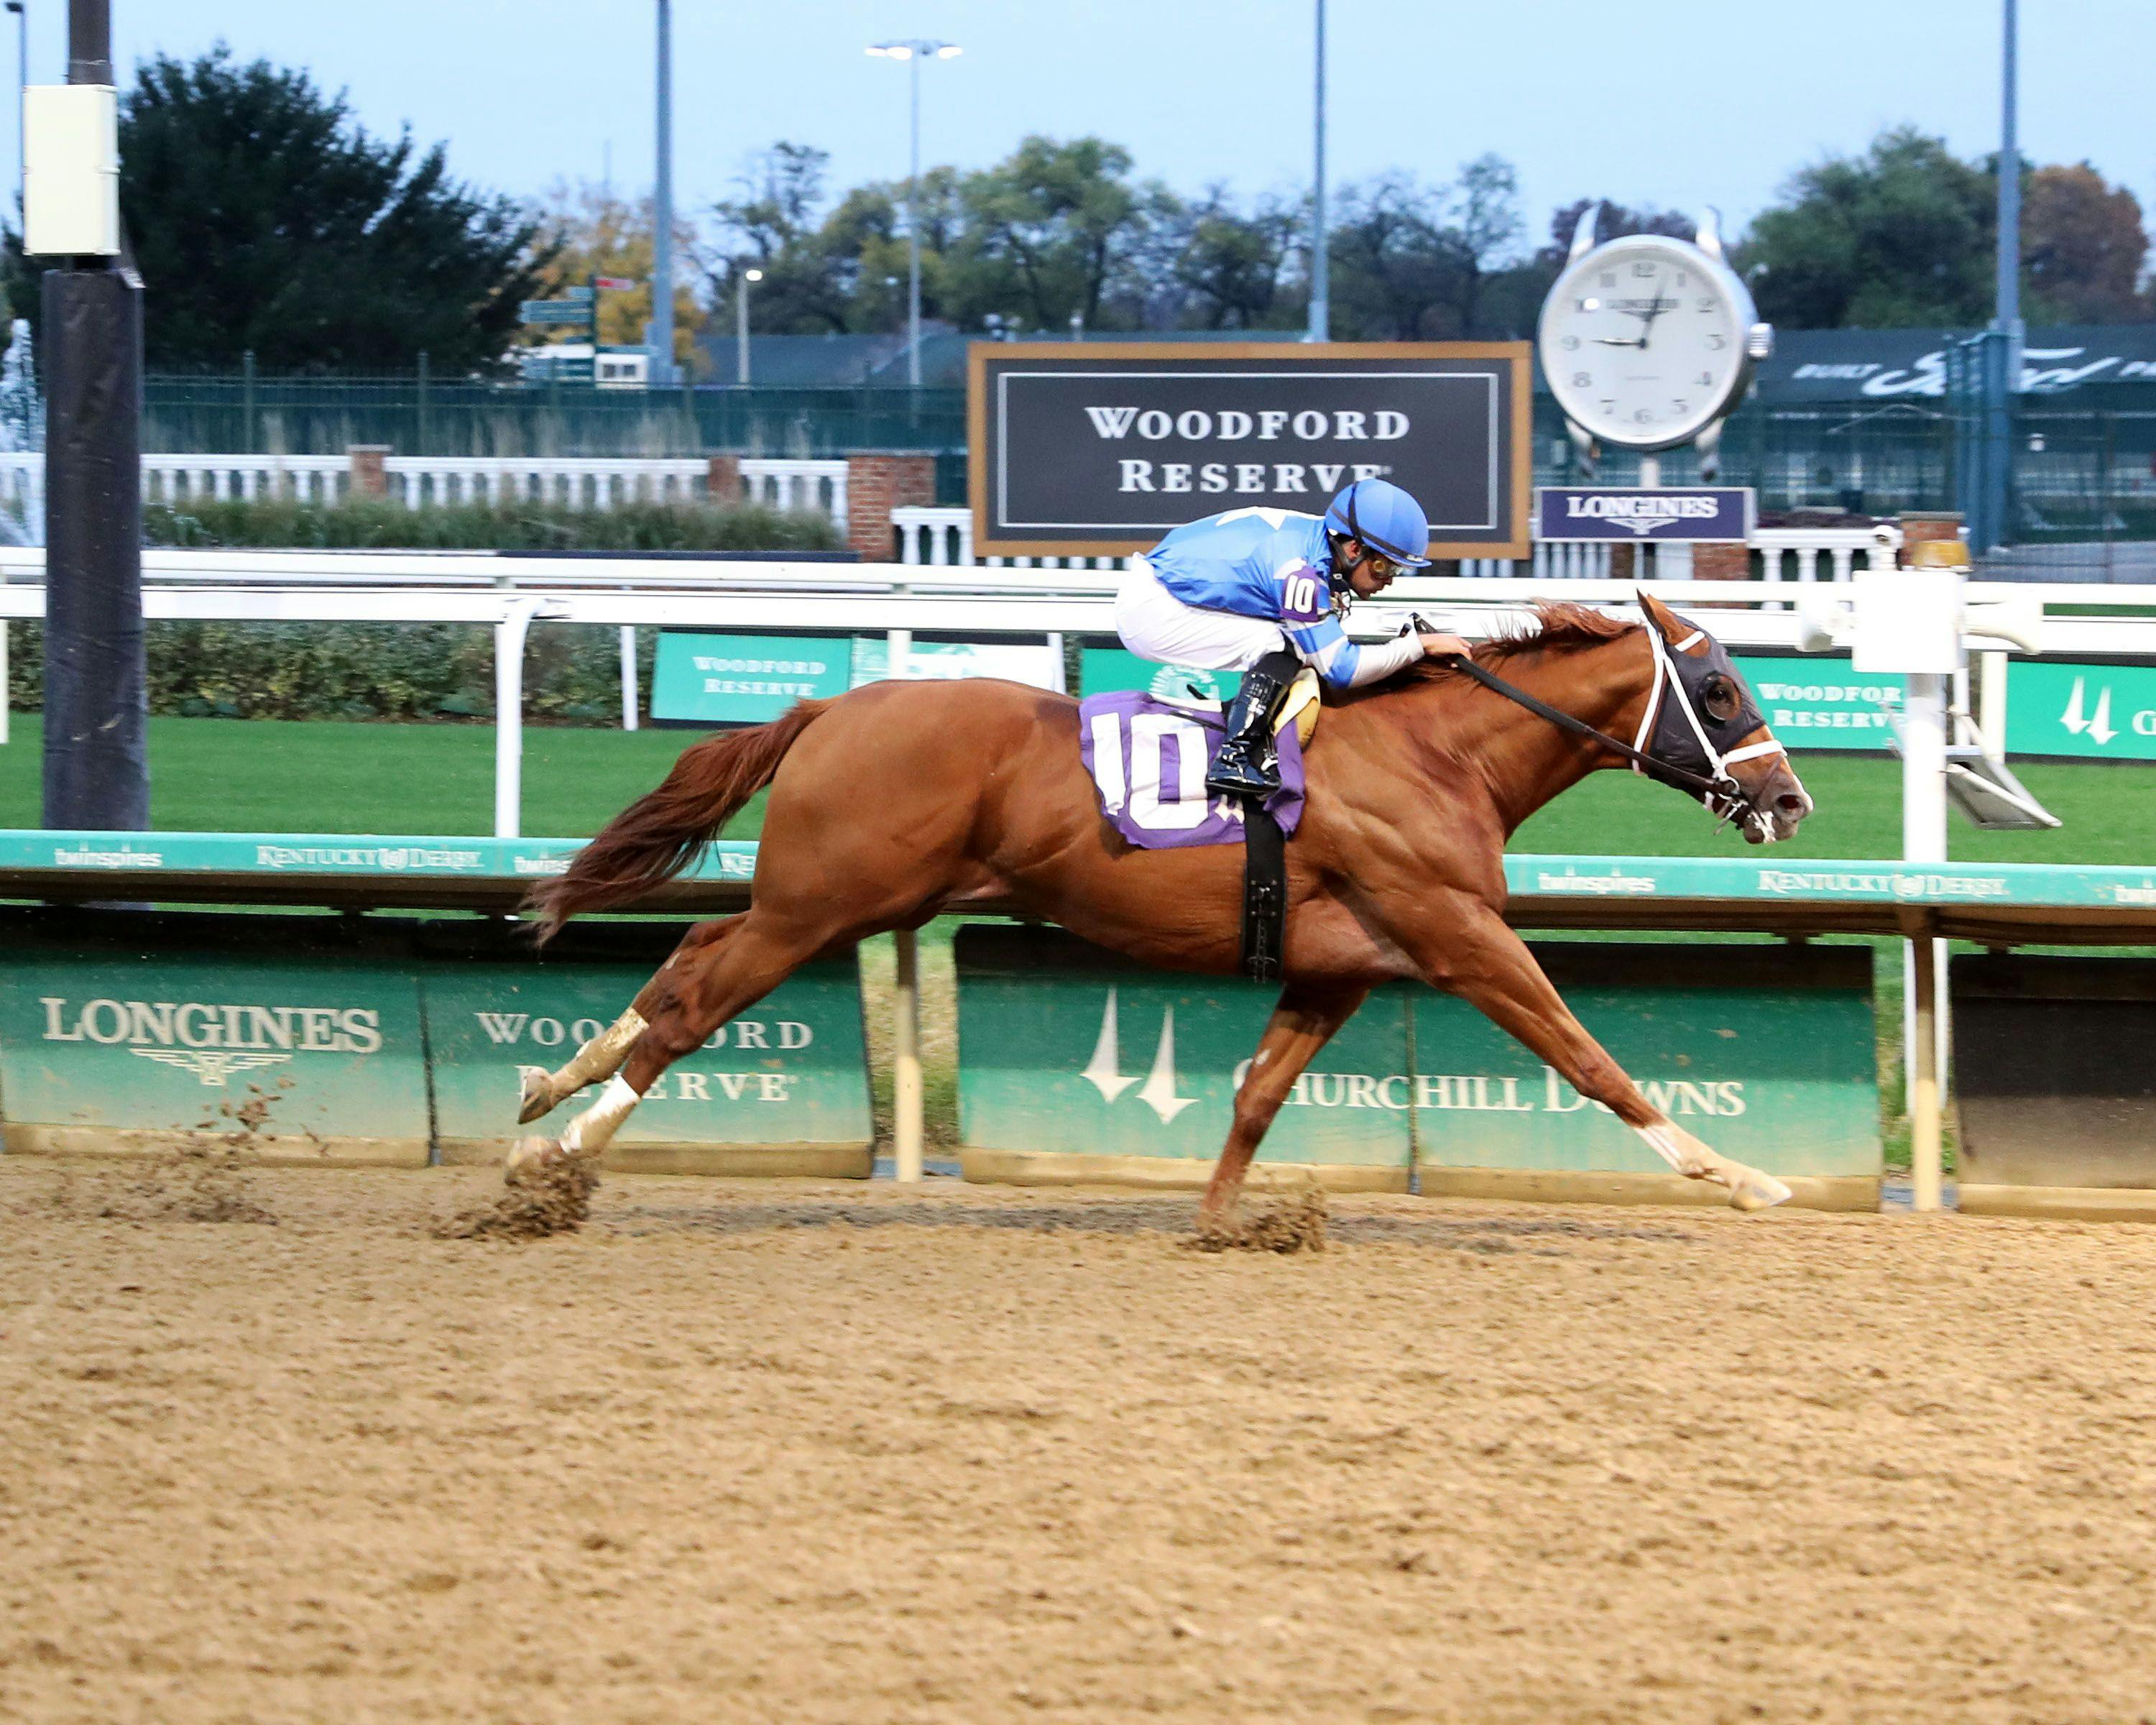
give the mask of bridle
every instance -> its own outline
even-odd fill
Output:
[[[1672,648],[1650,621],[1645,628],[1654,660],[1653,683],[1633,742],[1629,745],[1507,681],[1464,655],[1448,655],[1440,661],[1563,731],[1593,742],[1630,762],[1633,772],[1691,793],[1722,820],[1742,815],[1748,821],[1764,820],[1763,813],[1727,769],[1737,762],[1787,751],[1773,737],[1723,752],[1716,748],[1676,667],[1672,655],[1707,638],[1697,629]],[[1672,697],[1712,772],[1707,774],[1658,757],[1650,749],[1665,705]],[[1429,628],[1418,616],[1410,625],[1423,630]]]

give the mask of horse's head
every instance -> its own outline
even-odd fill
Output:
[[[1664,779],[1688,791],[1717,816],[1738,821],[1748,843],[1768,843],[1789,837],[1814,808],[1784,750],[1765,722],[1751,690],[1720,642],[1642,590],[1638,596],[1645,616],[1654,666],[1635,737],[1625,739],[1659,765],[1686,777]]]

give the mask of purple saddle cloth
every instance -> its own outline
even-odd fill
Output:
[[[1146,850],[1242,842],[1244,816],[1239,799],[1209,796],[1204,787],[1209,766],[1226,737],[1220,711],[1162,701],[1142,691],[1121,691],[1086,697],[1080,706],[1081,757],[1096,790],[1103,814],[1129,844]],[[1295,727],[1290,724],[1276,737],[1281,788],[1265,805],[1285,835],[1293,835],[1303,809],[1305,781],[1301,747]]]

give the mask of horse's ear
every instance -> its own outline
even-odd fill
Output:
[[[1663,603],[1643,588],[1635,588],[1635,595],[1650,624],[1659,630],[1666,643],[1674,649],[1691,638],[1700,636],[1701,631],[1674,613]],[[1695,645],[1703,650],[1704,641],[1697,641]]]

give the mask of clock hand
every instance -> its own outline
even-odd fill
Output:
[[[1615,338],[1604,336],[1594,338],[1598,344],[1631,347],[1643,347],[1646,345],[1645,338]]]
[[[1637,345],[1643,350],[1646,348],[1653,322],[1662,312],[1661,290],[1662,279],[1658,276],[1650,296],[1649,311],[1642,315],[1643,330]]]

